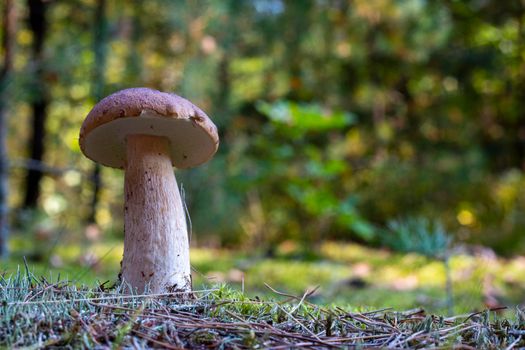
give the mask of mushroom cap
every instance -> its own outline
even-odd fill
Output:
[[[131,88],[116,92],[102,99],[89,113],[83,123],[80,131],[79,142],[82,151],[89,159],[107,166],[117,168],[124,168],[126,161],[126,136],[136,134],[160,136],[168,138],[170,142],[170,156],[174,167],[181,168],[195,167],[211,159],[217,150],[219,142],[217,129],[209,117],[200,109],[187,100],[177,95],[146,88]]]

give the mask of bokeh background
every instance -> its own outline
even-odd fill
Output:
[[[123,171],[97,167],[80,153],[77,134],[84,117],[99,99],[122,88],[144,86],[180,94],[205,110],[219,127],[221,142],[217,156],[203,167],[175,172],[191,216],[193,265],[197,285],[227,281],[256,294],[269,292],[263,282],[297,293],[318,284],[318,302],[400,308],[422,306],[435,310],[449,309],[452,294],[455,312],[523,303],[525,297],[525,69],[525,2],[521,0],[205,0],[185,1],[151,0],[3,0],[0,93],[0,203],[4,273],[16,271],[25,256],[29,269],[89,284],[115,279],[122,250],[123,230]]]

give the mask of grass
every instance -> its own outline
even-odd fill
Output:
[[[384,250],[371,249],[359,245],[330,242],[321,246],[316,257],[306,257],[298,255],[298,249],[290,242],[279,247],[277,257],[269,258],[237,251],[197,248],[192,249],[191,255],[194,272],[194,287],[198,289],[206,288],[211,283],[227,283],[233,287],[244,291],[248,297],[264,297],[271,293],[265,284],[287,292],[299,295],[308,289],[319,287],[309,300],[322,306],[335,305],[356,309],[363,305],[377,309],[389,307],[399,310],[422,307],[429,312],[446,314],[444,283],[445,276],[442,264],[415,254],[397,254]],[[451,261],[455,308],[454,313],[466,313],[479,311],[494,306],[491,300],[512,308],[522,303],[525,299],[525,258],[503,259],[487,255],[470,255],[457,253]],[[122,253],[122,242],[104,241],[83,246],[65,240],[47,252],[41,262],[30,261],[30,271],[36,276],[44,276],[51,281],[58,278],[93,287],[116,278]],[[33,248],[29,240],[15,237],[11,242],[12,250],[16,252],[3,266],[2,271],[13,274],[23,263],[23,256],[31,257]],[[52,265],[53,257],[58,257],[62,264]]]
[[[63,238],[58,245],[37,244],[37,252],[32,241],[16,236],[11,241],[13,256],[3,264],[0,285],[0,348],[126,348],[130,347],[247,349],[252,348],[286,349],[294,346],[310,348],[372,347],[413,348],[450,348],[455,347],[493,349],[525,346],[525,316],[520,306],[525,296],[525,258],[503,259],[486,254],[471,255],[457,252],[451,260],[456,316],[435,316],[446,314],[444,283],[445,277],[442,264],[415,254],[401,254],[367,248],[359,245],[330,242],[323,244],[316,255],[305,255],[292,243],[283,243],[274,259],[244,252],[212,249],[194,248],[191,253],[194,276],[195,298],[183,298],[179,295],[168,294],[159,296],[123,296],[118,289],[107,290],[116,278],[122,253],[121,242],[105,241],[81,245]],[[496,301],[507,310],[484,311],[491,301]],[[24,257],[28,257],[29,265],[24,264]]]
[[[271,289],[272,298],[251,298],[240,291],[224,285],[219,285],[195,292],[193,296],[169,294],[151,296],[121,294],[118,289],[86,288],[59,281],[51,282],[20,270],[10,276],[4,275],[0,280],[0,347],[33,349],[46,348],[155,348],[178,349],[186,348],[201,349],[276,349],[303,348],[320,349],[343,348],[445,348],[480,349],[513,348],[525,345],[525,314],[518,308],[511,319],[502,319],[489,311],[447,318],[428,314],[421,309],[403,312],[363,309],[358,311],[343,307],[324,307],[308,302],[312,292],[297,296]]]

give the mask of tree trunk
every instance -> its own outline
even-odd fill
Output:
[[[47,30],[46,14],[47,2],[43,0],[28,0],[29,16],[29,26],[33,34],[32,53],[32,66],[34,75],[33,98],[31,102],[32,114],[32,133],[30,143],[30,158],[34,161],[42,162],[45,149],[44,141],[46,134],[45,126],[47,115],[47,108],[49,103],[49,99],[45,83],[43,46]],[[28,209],[32,209],[36,208],[40,194],[40,183],[43,173],[38,169],[29,169],[26,179],[26,189],[23,207]]]
[[[7,254],[7,239],[9,231],[8,216],[8,172],[9,168],[8,163],[7,145],[6,144],[8,103],[9,97],[7,92],[11,79],[13,68],[14,49],[16,28],[16,18],[14,0],[6,0],[4,4],[3,13],[3,40],[2,45],[4,54],[3,61],[3,66],[0,75],[0,258]]]
[[[518,80],[516,86],[516,96],[515,100],[516,106],[515,110],[517,114],[516,117],[517,125],[515,129],[517,133],[515,140],[516,166],[520,169],[525,170],[525,93],[525,59],[524,61],[521,55],[517,62],[518,68],[518,75],[517,73]],[[523,36],[525,35],[525,25],[524,21],[525,11],[525,4],[520,7],[520,8],[516,16],[518,27],[518,32],[516,45],[518,49],[518,52],[525,52],[525,40]]]
[[[135,0],[132,4],[132,15],[127,19],[129,22],[129,32],[130,37],[128,38],[128,55],[125,62],[126,80],[133,86],[140,86],[143,84],[142,73],[143,62],[139,47],[143,34],[145,30],[143,24],[144,19],[143,16],[143,0]]]
[[[107,49],[106,50],[107,37],[106,0],[98,0],[94,20],[95,25],[94,30],[94,37],[93,46],[95,61],[94,59],[92,94],[95,101],[100,101],[104,96],[105,77],[104,74],[106,65]],[[91,179],[93,189],[89,215],[87,219],[88,223],[96,223],[96,215],[100,193],[102,187],[101,170],[100,165],[96,163],[92,172]]]
[[[286,97],[293,101],[303,101],[305,90],[302,74],[302,67],[304,60],[304,54],[301,53],[301,42],[309,30],[310,22],[308,18],[312,7],[313,2],[309,0],[305,1],[298,1],[290,0],[285,2],[285,8],[282,38],[287,48],[284,55],[284,64],[287,69],[288,74],[289,90]],[[297,28],[302,28],[298,32]]]

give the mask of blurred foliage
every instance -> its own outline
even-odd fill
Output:
[[[280,242],[295,240],[310,248],[327,239],[354,239],[378,244],[383,227],[394,218],[422,216],[440,220],[456,241],[490,245],[500,253],[523,253],[525,224],[525,6],[521,0],[497,1],[356,0],[352,1],[277,0],[143,1],[116,0],[107,3],[108,40],[104,95],[125,87],[144,86],[180,93],[207,111],[220,128],[221,143],[219,154],[205,166],[176,173],[184,188],[194,230],[193,241],[201,245],[241,244],[270,249]],[[44,82],[51,99],[47,130],[45,163],[58,171],[48,172],[42,183],[41,211],[54,226],[79,240],[85,239],[82,224],[89,210],[91,162],[81,155],[77,141],[79,125],[96,101],[91,98],[94,55],[92,48],[95,0],[49,1],[48,22],[51,28],[45,42]],[[29,105],[36,91],[29,61],[32,37],[27,27],[26,3],[18,0],[19,22],[14,88],[9,92],[12,98],[8,145],[12,162],[10,204],[14,209],[20,205],[25,168],[19,166],[27,156]],[[122,235],[122,172],[103,168],[103,187],[96,218],[103,231]]]
[[[448,258],[450,246],[452,242],[451,238],[445,230],[441,222],[437,221],[432,222],[425,218],[410,218],[405,220],[395,220],[388,223],[389,232],[385,234],[385,243],[390,247],[399,252],[412,252],[420,254],[427,257],[442,260]]]
[[[452,272],[450,268],[450,261],[452,238],[445,230],[443,224],[438,220],[431,221],[423,217],[417,218],[410,218],[402,220],[393,220],[388,223],[388,230],[383,236],[384,243],[396,251],[408,253],[416,253],[431,259],[436,259],[442,262],[444,267],[446,279],[445,288],[447,309],[448,315],[453,315],[454,311],[454,304]]]
[[[242,171],[245,189],[248,193],[248,207],[253,209],[244,220],[245,231],[261,245],[265,242],[271,246],[290,238],[303,242],[306,246],[320,242],[335,232],[351,232],[363,239],[370,239],[373,235],[373,228],[357,211],[355,198],[348,193],[343,182],[338,180],[350,176],[343,154],[330,146],[341,142],[341,130],[347,128],[356,121],[352,114],[337,111],[321,110],[320,106],[280,101],[273,104],[260,102],[257,106],[258,110],[270,120],[258,126],[258,132],[252,136],[251,144],[246,153],[250,161]]]

